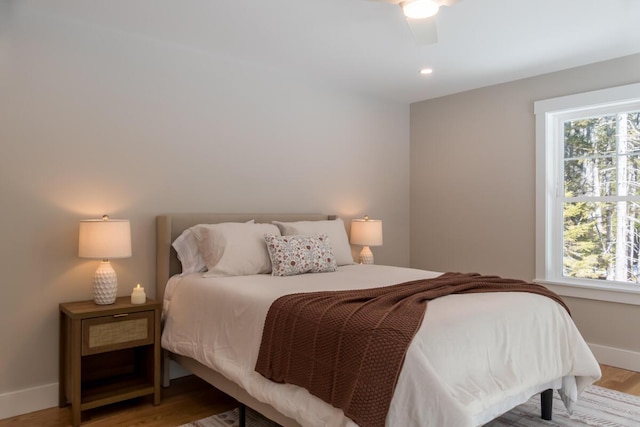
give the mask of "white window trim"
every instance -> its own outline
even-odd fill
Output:
[[[615,104],[622,107],[637,103],[640,98],[640,83],[639,83],[534,102],[534,111],[536,118],[536,275],[535,282],[544,284],[559,295],[629,304],[640,305],[640,290],[638,286],[615,282],[607,282],[606,286],[597,280],[568,278],[558,274],[560,270],[554,263],[560,262],[561,256],[558,252],[558,245],[553,245],[553,237],[562,232],[560,223],[555,222],[556,230],[552,228],[552,217],[558,214],[551,209],[561,209],[554,202],[559,181],[562,177],[557,176],[556,160],[563,155],[559,147],[548,147],[547,141],[551,141],[552,132],[558,131],[558,125],[553,123],[559,114],[567,115],[572,114],[578,115],[586,110]]]

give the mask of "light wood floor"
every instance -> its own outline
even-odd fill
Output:
[[[601,365],[602,374],[602,378],[594,384],[607,388],[638,396],[640,396],[640,373],[603,365]]]
[[[171,387],[163,390],[162,403],[155,408],[152,404],[150,398],[141,398],[83,412],[82,419],[82,426],[101,427],[174,427],[218,413],[223,412],[236,406],[236,401],[196,377],[190,376],[171,381]],[[70,410],[66,408],[52,408],[7,419],[0,421],[0,427],[66,427],[70,425]],[[602,365],[603,378],[595,384],[603,387],[635,395],[640,397],[640,373]]]
[[[82,426],[101,427],[174,427],[218,413],[224,412],[237,406],[236,401],[195,376],[187,376],[171,381],[171,387],[162,390],[162,396],[161,405],[153,406],[151,396],[126,401],[82,412]],[[0,427],[67,427],[71,425],[70,407],[62,408],[57,407],[18,416],[0,421]]]

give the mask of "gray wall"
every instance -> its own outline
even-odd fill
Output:
[[[128,295],[138,281],[154,296],[155,215],[174,212],[285,212],[337,214],[346,220],[366,214],[384,221],[384,246],[373,249],[378,263],[409,265],[409,106],[383,102],[191,49],[147,38],[21,10],[2,22],[0,37],[0,196],[3,211],[0,223],[0,270],[3,276],[0,303],[0,419],[15,409],[6,394],[38,386],[57,405],[58,345],[58,302],[91,299],[91,278],[100,261],[77,258],[78,220],[109,214],[114,218],[129,218],[132,226],[133,257],[112,262],[119,276],[121,296]]]
[[[473,271],[531,280],[535,277],[535,120],[532,103],[538,100],[640,82],[640,54],[618,59],[411,104],[411,263],[413,267],[442,271]],[[571,298],[566,298],[576,323],[589,343],[626,350],[640,352],[640,309],[636,306]]]

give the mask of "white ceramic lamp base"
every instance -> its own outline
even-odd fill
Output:
[[[359,260],[360,264],[374,264],[374,257],[372,252],[369,247],[370,246],[363,246],[359,256]]]
[[[118,287],[117,276],[109,261],[102,261],[95,273],[93,280],[94,302],[99,305],[106,305],[115,303],[117,295]]]

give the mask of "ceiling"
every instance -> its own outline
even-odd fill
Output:
[[[596,62],[640,52],[640,0],[464,0],[450,8],[443,7],[437,17],[440,42],[429,46],[418,46],[415,42],[399,6],[367,0],[19,0],[13,6],[55,15],[62,18],[152,38],[161,42],[187,46],[215,56],[240,61],[251,66],[306,79],[318,80],[338,87],[404,103],[408,103]],[[421,67],[430,67],[435,70],[431,76],[421,76],[418,72]]]

